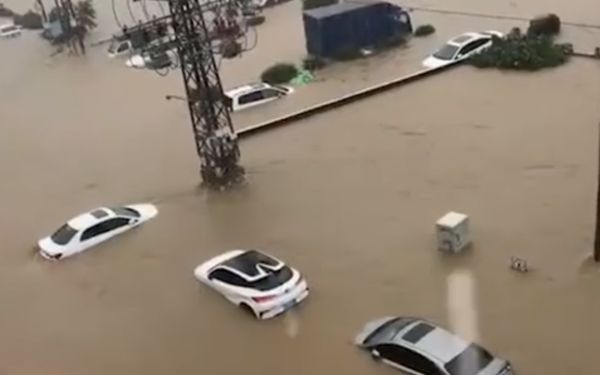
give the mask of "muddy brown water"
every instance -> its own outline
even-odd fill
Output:
[[[578,59],[563,68],[531,75],[476,71],[467,67],[247,140],[241,146],[249,183],[245,189],[225,195],[206,195],[198,190],[197,164],[184,105],[164,101],[163,94],[181,91],[177,71],[166,78],[124,68],[120,62],[106,60],[103,49],[92,49],[88,58],[48,57],[51,51],[36,35],[26,34],[21,39],[0,42],[0,236],[2,243],[0,269],[0,373],[10,375],[176,374],[207,373],[221,374],[285,372],[290,375],[323,374],[394,374],[351,346],[350,339],[366,319],[391,314],[422,316],[449,325],[447,279],[450,274],[469,271],[474,281],[479,340],[494,352],[509,358],[523,375],[598,374],[596,349],[600,344],[595,323],[600,310],[600,271],[589,262],[593,224],[598,121],[600,114],[600,64]],[[194,282],[193,266],[222,250],[254,246],[271,251],[304,271],[314,291],[305,304],[289,314],[269,322],[253,322],[215,294]],[[296,95],[260,110],[235,115],[236,126],[242,126],[416,69],[424,53],[454,33],[486,24],[468,17],[439,17],[439,36],[412,43],[409,48],[361,62],[358,67],[343,63],[322,73],[324,80],[298,90]],[[154,201],[161,212],[153,222],[95,249],[57,265],[33,257],[33,243],[67,218],[98,205]],[[223,65],[224,80],[228,86],[253,79],[273,56],[298,60],[303,55],[297,32],[282,44],[273,33],[283,25],[265,23],[258,49]],[[448,210],[470,213],[475,247],[457,258],[441,257],[434,249],[433,222]],[[547,10],[548,4],[532,2],[482,4],[465,0],[460,3],[479,11],[529,14]],[[570,20],[591,22],[596,3],[583,1],[551,4]],[[295,22],[298,4],[292,3],[270,10],[277,22]],[[510,256],[527,258],[533,271],[523,275],[508,270]],[[108,23],[111,7],[101,8],[100,17]],[[595,35],[591,31],[575,35],[583,41]],[[442,2],[415,3],[442,7]]]

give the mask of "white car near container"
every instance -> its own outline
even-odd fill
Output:
[[[63,259],[84,251],[115,236],[131,229],[155,217],[159,210],[152,204],[135,204],[131,205],[110,208],[104,207],[98,208],[78,216],[70,220],[51,235],[40,240],[38,244],[40,254],[46,259],[55,260]]]
[[[214,289],[235,305],[240,307],[260,319],[269,319],[281,314],[303,301],[309,294],[307,283],[299,271],[288,266],[280,260],[257,250],[232,250],[217,256],[201,264],[195,268],[194,273],[196,279]]]
[[[268,103],[284,97],[294,92],[293,88],[285,86],[274,85],[270,85],[266,83],[256,83],[254,84],[249,84],[230,89],[224,92],[225,97],[231,110],[235,112]]]
[[[22,32],[22,27],[17,25],[11,24],[0,25],[0,37],[3,38],[12,38],[20,36]]]
[[[505,35],[498,31],[485,31],[483,32],[468,32],[460,35],[449,41],[436,52],[424,60],[422,64],[424,67],[432,69],[441,67],[455,62],[464,60],[492,46],[493,36],[501,38]]]

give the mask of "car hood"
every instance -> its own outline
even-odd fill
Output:
[[[504,34],[502,32],[494,30],[487,30],[483,32],[482,33],[482,34],[493,35],[502,38],[504,37]]]
[[[367,337],[371,334],[378,328],[387,322],[396,318],[394,317],[383,317],[369,322],[365,324],[360,332],[355,336],[354,341],[355,345],[362,347]]]
[[[158,209],[153,204],[145,203],[140,203],[142,204],[137,204],[127,205],[126,207],[132,208],[140,213],[142,221],[149,220],[157,216],[158,212]]]
[[[46,237],[38,241],[38,247],[44,252],[52,256],[63,252],[64,248],[62,245],[59,245],[54,242],[50,237]]]
[[[433,56],[429,56],[429,57],[425,59],[422,63],[423,66],[427,68],[432,69],[438,68],[449,64],[453,61],[449,60],[445,60],[439,59]]]

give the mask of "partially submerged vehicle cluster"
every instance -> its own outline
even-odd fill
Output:
[[[392,316],[373,320],[367,323],[355,337],[354,344],[371,354],[374,359],[407,373],[418,375],[515,375],[509,361],[498,358],[479,345],[464,339],[431,322],[418,318]],[[279,316],[303,302],[309,296],[309,286],[303,274],[283,261],[260,250],[230,250],[212,257],[195,267],[193,274],[197,281],[215,290],[233,304],[253,317],[260,320],[270,319]],[[153,204],[134,204],[124,206],[100,207],[71,219],[51,235],[40,240],[38,244],[40,254],[46,259],[58,261],[82,252],[140,225],[155,217],[159,212]],[[466,225],[466,218],[461,216],[455,227],[459,229]],[[452,213],[457,219],[459,214]]]

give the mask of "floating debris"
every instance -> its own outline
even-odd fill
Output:
[[[527,261],[521,258],[516,257],[512,256],[510,260],[510,268],[513,270],[523,273],[525,273],[529,271],[528,265]]]

